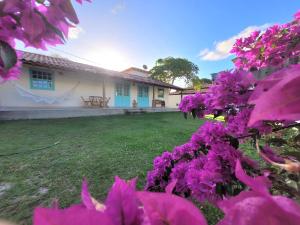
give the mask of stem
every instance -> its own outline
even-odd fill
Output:
[[[282,127],[280,127],[272,129],[272,132],[276,132],[282,130],[293,127],[300,127],[300,123],[295,123]],[[241,139],[245,138],[252,137],[255,135],[256,135],[256,133],[252,133],[250,134],[236,137],[237,139]]]
[[[259,155],[269,163],[274,166],[278,167],[287,171],[291,173],[296,173],[296,174],[300,172],[300,162],[296,160],[284,159],[284,163],[279,163],[275,162],[272,160],[265,154],[261,151],[261,147],[259,145],[259,140],[255,139],[256,149]]]

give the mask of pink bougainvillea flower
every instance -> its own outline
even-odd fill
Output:
[[[94,198],[92,198],[88,190],[87,182],[84,178],[82,185],[81,199],[82,197],[82,204],[77,204],[65,209],[59,209],[57,200],[52,204],[52,208],[36,208],[34,212],[34,225],[83,225],[87,224],[94,225],[99,225],[103,224],[108,225],[113,225],[113,223],[109,216],[105,212],[105,206],[96,201]]]
[[[173,191],[177,183],[177,179],[174,180],[168,184],[165,190],[166,190],[166,193],[171,194],[172,194]]]
[[[106,207],[102,204],[93,198],[90,194],[88,189],[88,185],[86,179],[84,179],[82,184],[82,188],[81,197],[83,205],[88,209],[100,211],[104,211]]]
[[[76,2],[80,3],[81,4],[82,4],[84,0],[76,0]],[[93,2],[90,0],[85,0],[85,1],[89,2]]]
[[[82,202],[88,210],[89,209],[94,209],[95,211],[95,205],[93,203],[92,198],[89,192],[88,187],[87,181],[88,180],[84,179],[82,185],[82,189],[81,196]]]
[[[298,11],[294,14],[294,18],[297,20],[300,20],[300,10]]]
[[[21,74],[21,63],[22,65],[20,58],[21,60],[22,53],[20,51],[16,51],[17,61],[15,65],[9,69],[5,69],[3,66],[3,62],[0,55],[0,84],[8,80],[14,80],[18,79]]]
[[[74,205],[66,209],[36,208],[34,212],[33,224],[36,225],[87,225],[85,224],[94,225],[113,225],[112,221],[106,213],[101,212],[94,210],[89,210],[83,205]]]
[[[296,174],[300,172],[300,162],[295,159],[291,158],[293,157],[287,158],[289,157],[284,158],[276,154],[270,147],[266,146],[264,148],[258,147],[258,152],[261,157],[267,162],[273,165],[281,168],[291,173],[296,173]]]
[[[137,225],[142,223],[143,217],[143,211],[139,202],[136,196],[135,188],[136,184],[136,179],[131,180],[127,182],[123,180],[118,177],[115,177],[115,182],[112,187],[105,202],[106,208],[105,212],[110,216],[112,220],[114,225]]]
[[[270,162],[281,163],[285,163],[285,162],[284,158],[278,155],[268,146],[265,146],[259,150],[261,151],[259,152],[262,157],[265,161],[269,162],[272,161]]]
[[[183,198],[173,195],[165,193],[140,192],[139,192],[137,194],[139,199],[142,203],[144,207],[145,213],[151,225],[161,225],[165,224],[174,225],[206,225],[207,223],[205,219],[197,207],[187,200]]]
[[[38,36],[42,35],[46,28],[43,20],[42,17],[32,10],[30,9],[28,9],[22,13],[21,21],[20,21],[26,35],[29,40],[34,41]]]
[[[295,225],[299,224],[300,218],[300,206],[291,199],[280,196],[271,196],[268,192],[268,183],[265,177],[258,177],[254,178],[247,175],[243,170],[239,161],[237,161],[236,168],[236,177],[249,186],[252,190],[241,192],[238,196],[225,200],[219,202],[218,205],[223,211],[225,213],[225,217],[217,225],[231,225],[235,224],[240,225],[263,225],[267,224],[278,225]]]
[[[248,124],[248,126],[252,126],[256,121],[271,120],[273,121],[280,120],[296,121],[300,119],[300,65],[294,65],[276,72],[267,77],[262,81],[258,83],[257,90],[254,91],[253,95],[248,102],[255,105],[250,117]]]
[[[0,1],[1,3],[0,37],[0,41],[5,42],[12,46],[15,52],[14,45],[16,39],[23,42],[26,47],[33,47],[47,50],[47,45],[55,46],[55,45],[64,43],[65,39],[68,35],[70,28],[79,23],[78,18],[72,4],[71,0],[52,0],[46,1],[24,0],[9,0],[5,1]],[[4,81],[18,78],[20,73],[20,68],[21,62],[14,61],[14,64],[8,68],[4,66],[7,64],[3,59],[3,53],[0,58],[0,82],[4,82]],[[83,0],[75,0],[82,5]],[[89,2],[89,0],[84,0]]]

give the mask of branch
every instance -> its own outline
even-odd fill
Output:
[[[282,127],[280,127],[272,129],[272,132],[275,132],[289,128],[296,127],[300,127],[300,123],[295,123]],[[241,139],[256,136],[254,135],[258,135],[256,133],[252,133],[250,134],[236,137],[237,139]]]
[[[278,163],[272,160],[264,153],[260,150],[262,149],[260,145],[259,147],[259,140],[257,139],[255,140],[256,144],[256,149],[259,155],[269,163],[274,166],[278,167],[287,171],[291,173],[299,173],[300,171],[300,162],[296,160],[292,160],[284,158],[284,163]]]

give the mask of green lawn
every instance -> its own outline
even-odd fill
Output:
[[[127,179],[137,176],[139,177],[138,187],[142,188],[145,182],[146,172],[152,168],[152,162],[154,157],[160,154],[165,150],[171,150],[175,145],[179,145],[187,141],[195,130],[201,125],[201,121],[191,119],[185,120],[181,113],[157,113],[139,115],[65,119],[0,122],[0,155],[21,152],[25,153],[0,158],[0,218],[6,218],[24,224],[30,223],[33,208],[38,205],[49,206],[54,198],[58,198],[62,207],[67,206],[80,200],[81,179],[87,176],[92,194],[99,199],[104,199],[115,175]],[[33,149],[51,145],[58,141],[61,143],[50,148],[34,152],[29,152]]]

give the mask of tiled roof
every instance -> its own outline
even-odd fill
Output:
[[[85,64],[72,61],[68,59],[56,57],[48,56],[40,54],[33,53],[27,52],[23,52],[22,59],[23,63],[31,65],[61,69],[66,70],[86,72],[115,78],[119,78],[127,80],[149,84],[169,88],[174,89],[181,90],[182,88],[166,83],[147,77],[129,74],[124,72],[120,72],[109,70],[103,68]]]

